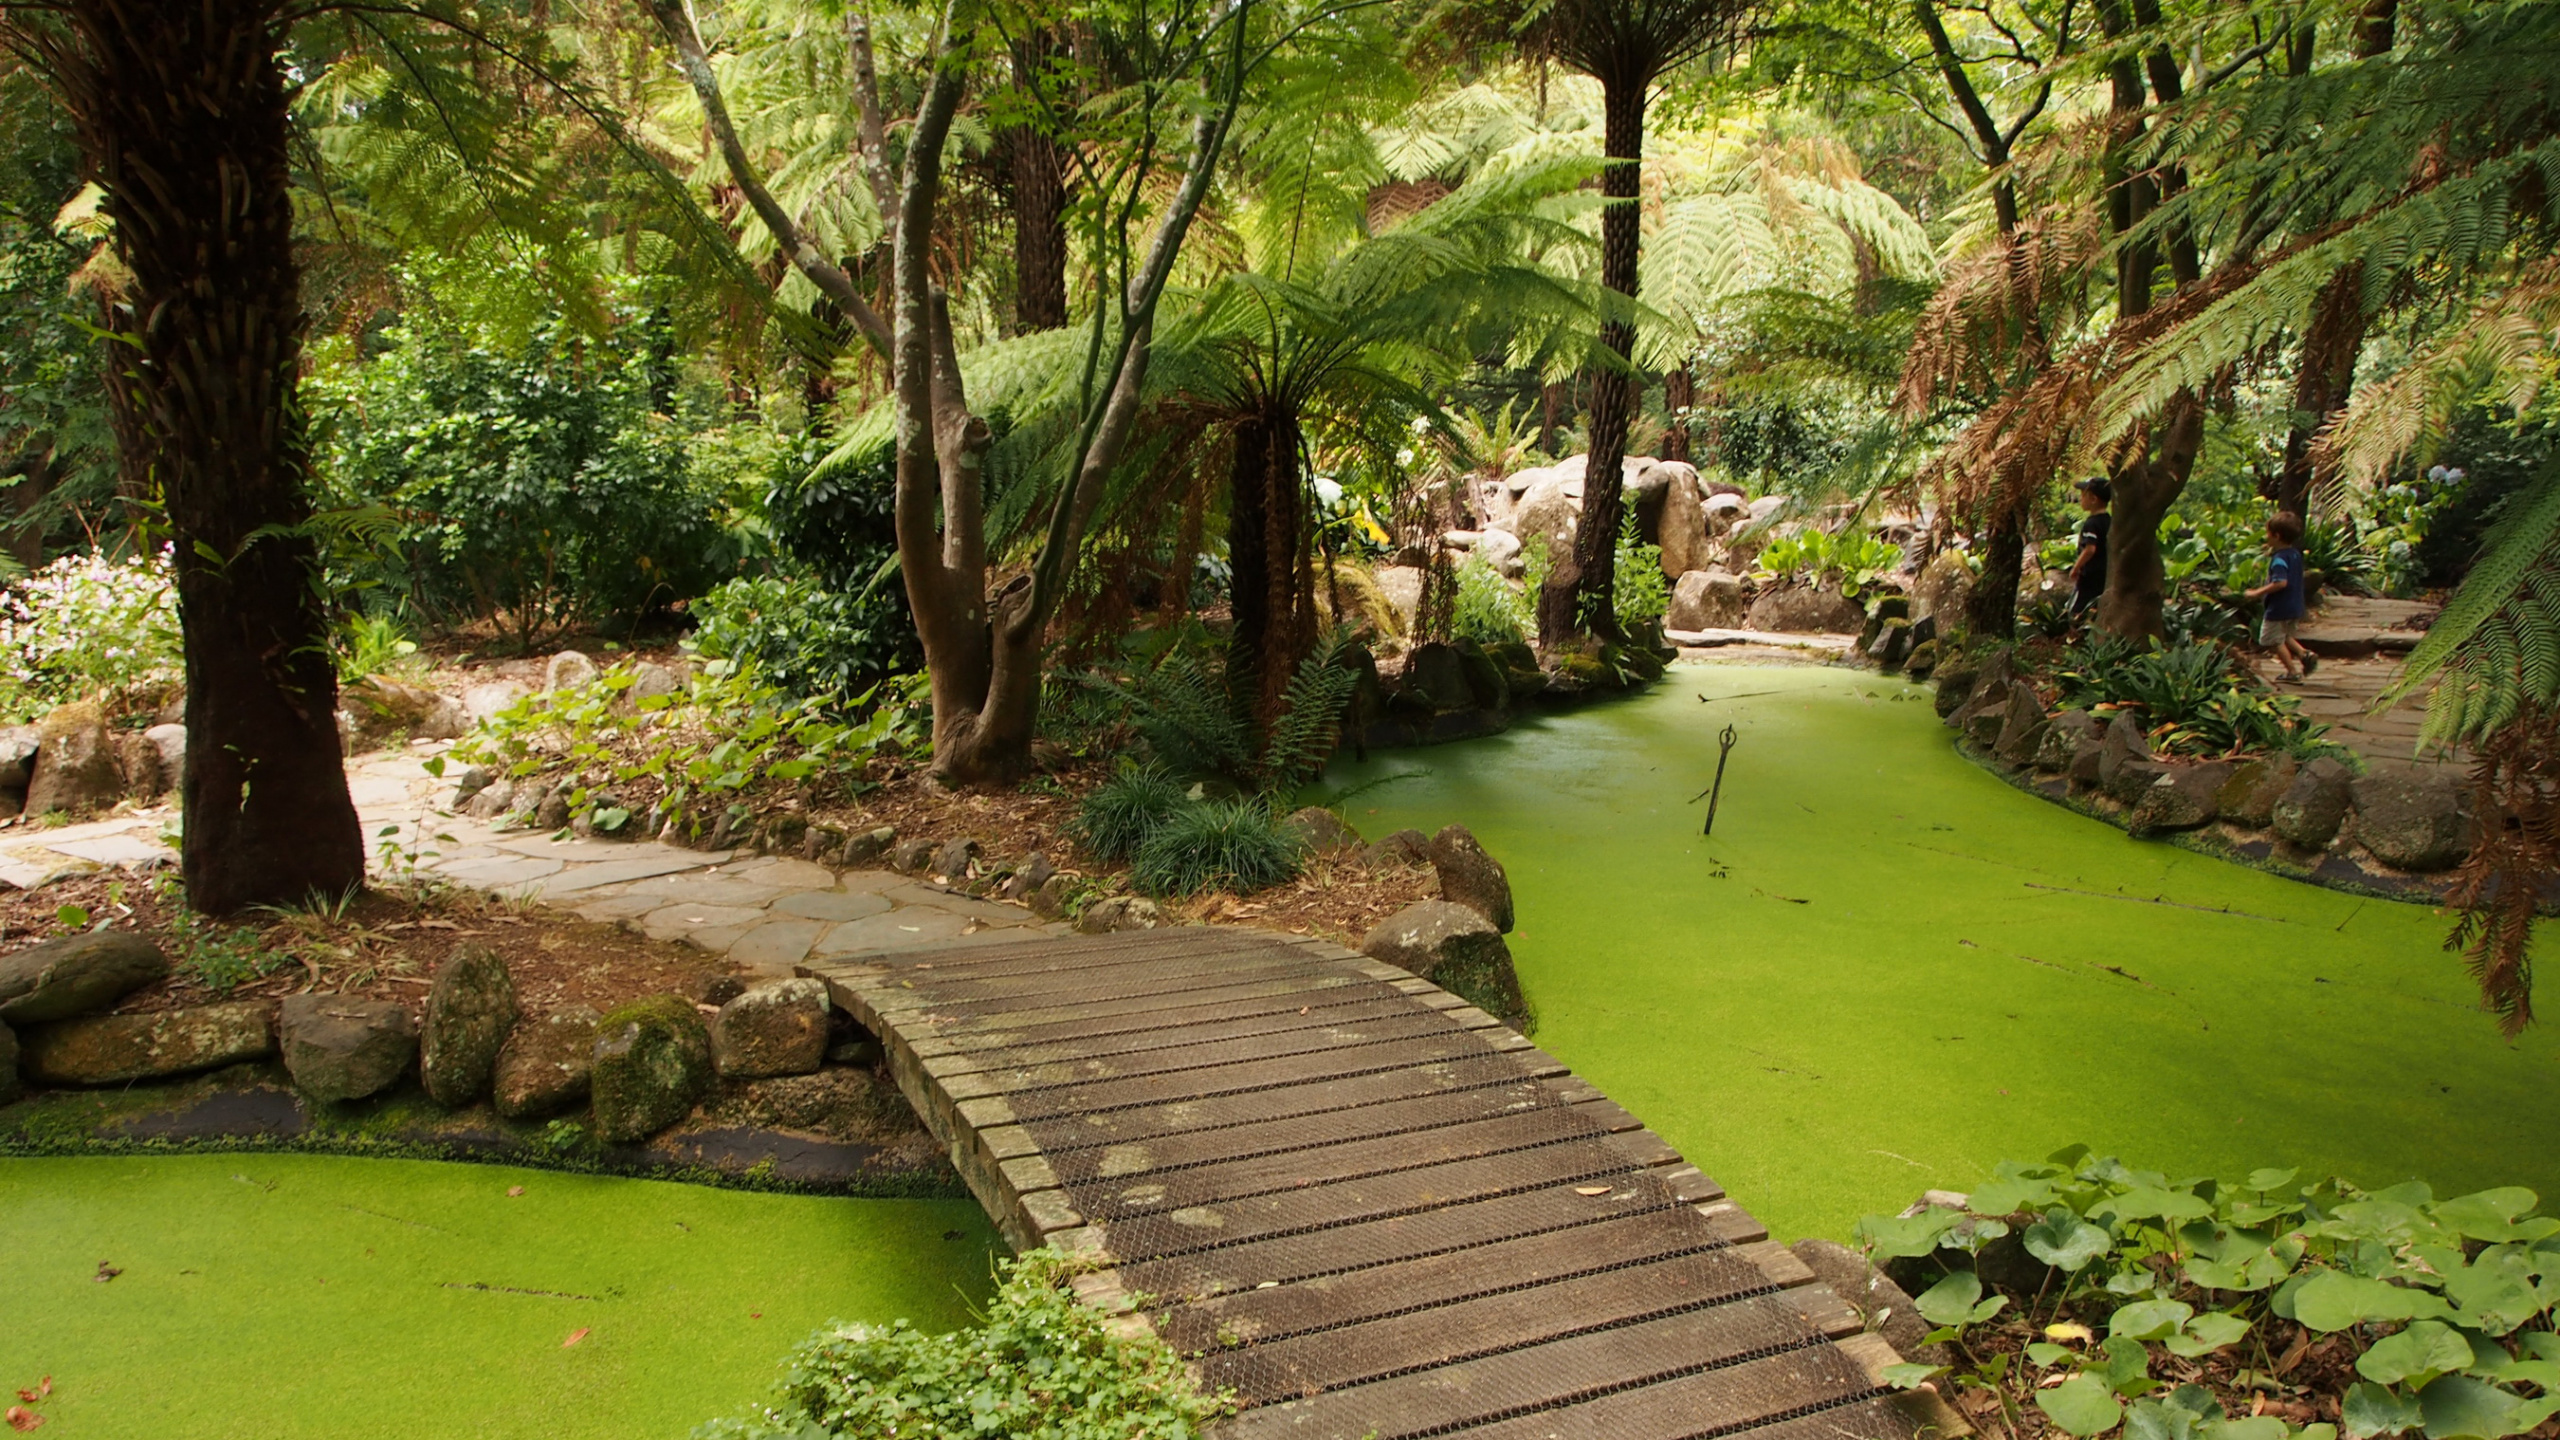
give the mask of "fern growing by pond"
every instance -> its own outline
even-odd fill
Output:
[[[1050,1440],[1190,1440],[1231,1409],[1223,1396],[1201,1396],[1177,1355],[1159,1340],[1118,1338],[1064,1286],[1075,1261],[1045,1248],[1008,1262],[983,1324],[943,1335],[925,1335],[902,1318],[889,1327],[835,1325],[813,1337],[784,1362],[785,1375],[770,1398],[747,1414],[715,1420],[695,1429],[695,1440],[900,1440],[932,1436],[1038,1436]]]
[[[1187,895],[1214,888],[1248,894],[1296,877],[1303,849],[1297,838],[1281,826],[1268,804],[1254,798],[1182,804],[1154,827],[1137,849],[1131,879],[1139,890],[1157,896]]]

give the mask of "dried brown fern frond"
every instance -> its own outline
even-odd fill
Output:
[[[2395,374],[2361,387],[2344,413],[2317,441],[2314,454],[2319,472],[2369,484],[2378,481],[2401,457],[2443,437],[2460,402],[2484,392],[2522,415],[2537,397],[2552,353],[2560,347],[2560,256],[2546,256],[2520,267],[2510,282],[2480,299],[2460,322],[2436,334]]]
[[[2513,1038],[2533,1022],[2531,931],[2546,888],[2560,872],[2560,712],[2538,706],[2495,731],[2479,748],[2472,779],[2477,842],[2456,876],[2447,900],[2462,911],[2445,946],[2461,952],[2503,1034]]]
[[[2061,315],[2080,308],[2105,241],[2097,210],[2080,206],[2042,212],[2024,220],[2009,240],[1956,262],[1922,313],[1906,361],[1895,404],[1907,418],[1922,418],[1962,393],[1997,394],[2041,361],[2043,341]]]

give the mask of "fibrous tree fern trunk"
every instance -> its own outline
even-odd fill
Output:
[[[1010,128],[1004,136],[1010,179],[1010,206],[1015,224],[1015,323],[1022,332],[1062,328],[1069,320],[1066,285],[1068,172],[1067,157],[1059,140],[1035,123]],[[1057,46],[1054,35],[1039,30],[1013,45],[1013,66],[1019,83],[1029,88]]]
[[[345,891],[362,883],[365,855],[340,756],[335,669],[319,595],[302,416],[295,399],[303,324],[288,182],[288,92],[277,57],[286,15],[275,0],[76,0],[49,29],[19,31],[60,85],[92,178],[102,187],[129,285],[118,299],[107,381],[125,485],[163,500],[174,543],[187,689],[182,872],[191,905],[215,913]]]
[[[1638,202],[1646,104],[1654,70],[1646,65],[1602,72],[1605,168],[1602,175],[1602,284],[1619,299],[1604,319],[1592,371],[1589,443],[1581,518],[1572,551],[1556,559],[1537,600],[1541,643],[1552,646],[1576,634],[1619,640],[1614,604],[1616,550],[1623,511],[1623,463],[1637,396],[1636,376],[1631,366],[1634,337],[1632,307],[1639,280],[1641,214]]]
[[[1301,425],[1296,410],[1284,401],[1271,400],[1236,424],[1230,471],[1229,543],[1233,626],[1228,649],[1228,680],[1239,704],[1249,709],[1259,723],[1269,723],[1283,704],[1289,682],[1314,635],[1308,597]]]

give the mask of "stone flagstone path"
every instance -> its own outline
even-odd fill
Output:
[[[1024,907],[963,896],[927,881],[879,870],[836,871],[807,861],[743,851],[702,852],[651,842],[557,839],[536,830],[503,831],[449,809],[452,781],[429,776],[421,766],[449,747],[428,741],[401,750],[350,757],[349,781],[378,877],[412,867],[462,885],[551,905],[591,920],[624,925],[654,939],[685,942],[723,956],[754,972],[787,977],[801,961],[949,943],[965,936],[995,942],[1067,933],[1064,923],[1043,922]],[[153,868],[173,862],[177,812],[169,806],[79,825],[14,827],[0,832],[0,882],[28,889],[67,871]]]

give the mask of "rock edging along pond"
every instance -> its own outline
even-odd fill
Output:
[[[2229,759],[2156,754],[2134,711],[2053,710],[2003,646],[1973,665],[1941,675],[1934,704],[1966,754],[2026,790],[2117,826],[2136,838],[2186,838],[2217,854],[2291,878],[2372,895],[2436,904],[2447,887],[2443,877],[2470,853],[2476,835],[2469,788],[2455,766],[2437,765],[2361,771],[2349,752],[2300,759],[2284,753]]]

